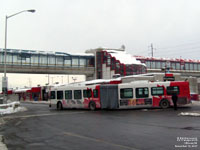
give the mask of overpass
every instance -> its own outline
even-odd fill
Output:
[[[86,75],[86,79],[88,77],[93,77],[95,69],[94,66],[94,55],[92,54],[73,54],[61,52],[49,52],[41,51],[25,50],[11,49],[7,49],[7,56],[6,60],[7,64],[7,73],[21,73],[42,74],[71,74]],[[0,48],[0,72],[4,72],[4,50]]]
[[[139,59],[142,63],[146,64],[147,69],[147,73],[157,73],[164,72],[168,69],[169,70],[170,68],[170,72],[175,73],[180,73],[182,77],[183,76],[187,76],[185,77],[191,76],[195,77],[200,78],[200,60],[183,59],[181,58],[163,58],[138,56],[135,56],[138,61]]]
[[[200,71],[188,70],[170,70],[171,73],[180,73],[182,77],[183,76],[186,77],[191,77],[189,76],[200,78]],[[164,73],[165,71],[161,69],[151,69],[147,68],[147,73]]]
[[[41,51],[27,50],[11,49],[7,49],[7,73],[19,73],[42,74],[69,74],[86,75],[87,80],[96,78],[95,74],[98,71],[99,67],[95,68],[95,64],[99,65],[98,61],[95,60],[95,54],[97,55],[97,53],[89,54],[84,53],[80,54],[73,54],[61,52],[51,52]],[[110,60],[109,56],[113,58],[117,56],[112,53],[106,56],[107,60],[106,67],[110,61],[111,64],[109,68],[109,65],[104,71],[111,72],[114,74],[116,73],[117,67],[120,58],[115,58],[116,61]],[[200,69],[192,70],[188,70],[172,69],[171,72],[174,73],[181,73],[181,76],[191,76],[200,78]],[[147,73],[164,72],[162,68],[153,69],[149,67],[147,61],[143,62],[141,58],[136,59],[146,64],[147,68]],[[0,48],[0,72],[4,72],[4,50]],[[105,52],[103,52],[102,58],[98,59],[105,61],[105,55],[104,57]],[[137,69],[135,73],[133,70],[133,73],[139,74],[144,72],[137,72]],[[123,77],[124,66],[121,73]],[[105,64],[100,64],[102,66],[105,68]],[[99,69],[103,72],[103,67]],[[110,74],[109,78],[113,77]],[[106,78],[103,76],[99,78]],[[133,68],[134,71],[134,65]]]

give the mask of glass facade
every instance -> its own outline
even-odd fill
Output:
[[[64,57],[64,66],[70,67],[71,65],[72,67],[72,63],[71,59],[72,61],[71,57]]]
[[[94,67],[94,56],[85,56],[79,55],[81,56],[72,55],[65,53],[60,54],[58,55],[55,53],[41,53],[36,51],[22,50],[7,50],[7,57],[6,59],[7,65],[20,65],[39,66],[58,67]],[[0,50],[0,64],[4,64],[4,51],[2,50]]]
[[[158,60],[152,59],[152,60],[148,58],[137,58],[137,60],[141,60],[140,61],[145,63],[148,69],[162,69],[166,67],[170,67],[170,69],[177,70],[185,70],[196,71],[200,71],[200,61],[191,61],[175,60],[177,61],[171,60],[172,61],[168,60],[162,60],[164,59]]]

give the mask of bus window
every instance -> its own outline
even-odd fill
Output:
[[[94,98],[98,98],[98,91],[99,90],[95,89],[93,91]]]
[[[92,94],[91,95],[91,90],[83,90],[83,97],[86,98],[90,98]]]
[[[57,99],[63,99],[63,91],[57,91]]]
[[[149,93],[148,88],[136,88],[136,98],[145,98],[149,96]]]
[[[169,95],[176,94],[174,93],[179,94],[179,87],[177,86],[171,86],[167,87],[167,94]]]
[[[120,98],[133,98],[133,89],[131,88],[123,88],[125,89],[120,89]]]
[[[69,99],[68,100],[72,99],[72,90],[66,90],[65,93],[65,99]]]
[[[74,99],[82,99],[82,97],[81,90],[74,90]]]
[[[164,88],[162,87],[152,87],[151,90],[151,94],[152,96],[157,95],[163,95],[164,93]]]
[[[55,99],[55,91],[51,91],[50,95],[50,99]]]

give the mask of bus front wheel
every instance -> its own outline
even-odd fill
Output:
[[[62,103],[60,102],[58,102],[57,106],[57,110],[62,110],[63,108]]]
[[[94,101],[91,101],[89,104],[89,109],[93,111],[96,109],[96,105]]]
[[[168,100],[164,99],[160,101],[160,107],[163,109],[165,109],[169,107],[170,105]]]

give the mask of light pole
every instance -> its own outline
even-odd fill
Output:
[[[69,75],[67,75],[68,77],[68,85],[69,83]]]
[[[50,75],[49,74],[45,76],[48,78],[48,82],[47,85],[50,85]]]
[[[6,75],[7,67],[6,65],[7,61],[6,62],[7,58],[7,20],[12,17],[22,13],[25,12],[29,12],[33,13],[36,11],[32,9],[30,10],[24,10],[16,13],[9,16],[6,15],[5,20],[5,42],[4,57],[4,77],[2,79],[2,89],[4,96],[4,100],[7,104],[6,94],[7,95],[8,80]]]
[[[56,77],[51,77],[52,81],[52,86],[54,84],[54,80],[52,80]]]
[[[72,80],[74,80],[74,84],[77,79],[77,77],[72,77]]]
[[[63,77],[65,76],[61,76],[62,82],[63,85]]]

